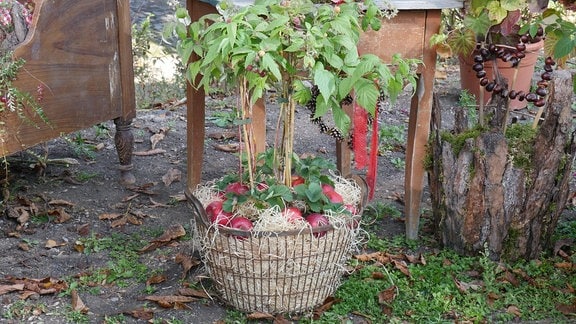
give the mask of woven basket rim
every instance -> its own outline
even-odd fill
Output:
[[[313,228],[306,227],[302,229],[281,231],[247,231],[221,226],[218,227],[218,231],[222,233],[246,238],[251,237],[284,236],[291,236],[305,234],[313,234],[335,230],[335,227],[330,224]],[[185,196],[190,203],[194,211],[193,214],[197,221],[200,221],[202,226],[208,229],[214,230],[209,221],[208,222],[208,217],[201,203],[192,193],[188,187],[185,191]],[[353,224],[353,221],[361,218],[361,215],[354,215],[347,224]]]

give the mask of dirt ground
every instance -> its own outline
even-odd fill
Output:
[[[149,296],[174,296],[190,282],[198,282],[203,274],[201,266],[195,266],[187,274],[180,259],[196,261],[191,240],[192,215],[183,197],[186,181],[186,149],[203,149],[205,154],[202,180],[208,181],[236,171],[237,161],[235,154],[218,150],[215,145],[230,143],[208,137],[204,148],[186,147],[186,119],[186,107],[181,105],[139,111],[133,123],[134,144],[133,171],[136,181],[135,186],[125,187],[119,184],[119,164],[114,145],[114,124],[110,122],[33,147],[31,152],[48,158],[45,168],[38,168],[38,158],[26,151],[9,157],[10,199],[1,205],[6,211],[0,219],[0,323],[71,323],[79,321],[73,315],[73,308],[86,312],[90,323],[100,323],[123,314],[127,323],[145,322],[145,310],[153,313],[154,320],[178,320],[182,323],[213,323],[225,318],[227,309],[217,299],[203,298],[181,304],[181,309],[163,307]],[[121,286],[104,282],[93,282],[99,289],[79,289],[79,296],[71,296],[70,289],[59,290],[64,280],[77,279],[98,269],[109,267],[113,257],[109,250],[88,252],[84,242],[92,242],[112,237],[121,237],[115,244],[151,243],[169,229],[181,225],[187,236],[160,242],[159,247],[140,253],[138,260],[152,272],[147,278],[162,277],[162,282],[150,284],[153,289],[147,289],[145,281],[127,280],[131,285]],[[380,157],[377,189],[374,201],[393,204],[402,210],[404,170],[391,162],[395,158],[404,159],[404,149],[400,148]],[[317,127],[309,122],[309,113],[302,107],[298,113],[298,134],[296,150],[299,154],[308,153],[335,158],[334,140],[328,136],[320,134]],[[448,67],[449,78],[437,80],[436,89],[446,110],[454,107],[459,93],[455,69]],[[388,107],[381,117],[381,124],[408,126],[409,99],[405,94],[394,107]],[[381,235],[391,237],[405,233],[402,220],[385,218],[381,226]],[[210,98],[208,115],[218,111],[228,111],[230,103],[224,98]],[[275,104],[271,101],[267,124],[268,134],[273,132]],[[226,131],[208,120],[206,131],[208,135]],[[77,151],[84,146],[97,148],[89,158]],[[39,294],[24,295],[31,286],[47,288]],[[164,133],[163,138],[154,144],[155,154],[151,154],[153,135]],[[430,208],[426,193],[423,198],[423,209]],[[25,219],[11,216],[30,216]]]

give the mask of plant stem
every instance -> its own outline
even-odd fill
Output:
[[[249,183],[250,188],[254,188],[255,161],[253,125],[248,122],[252,120],[252,106],[249,94],[247,88],[247,82],[246,78],[241,78],[240,87],[240,96],[241,104],[242,134],[244,141],[244,145],[246,156],[248,169]]]

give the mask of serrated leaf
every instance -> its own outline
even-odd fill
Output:
[[[378,98],[380,94],[379,91],[373,81],[370,81],[366,79],[360,79],[356,84],[354,88],[354,92],[356,96],[356,100],[358,104],[373,116],[375,111]]]
[[[334,75],[330,72],[326,70],[322,67],[323,68],[315,68],[314,83],[318,88],[320,92],[325,103],[327,104],[329,99],[336,91],[336,85]]]
[[[275,61],[271,54],[267,53],[265,53],[261,60],[262,68],[263,68],[271,72],[274,77],[278,80],[282,80],[282,76],[279,67],[278,63]]]

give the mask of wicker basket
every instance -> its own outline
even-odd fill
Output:
[[[338,228],[327,226],[298,231],[272,232],[251,232],[211,226],[202,204],[191,194],[186,192],[194,217],[197,233],[201,241],[201,253],[209,273],[224,302],[237,309],[246,312],[261,312],[273,314],[284,313],[299,313],[312,309],[320,304],[337,289],[340,283],[345,264],[349,257],[356,233],[354,226],[345,226]],[[322,236],[316,233],[326,232]]]

